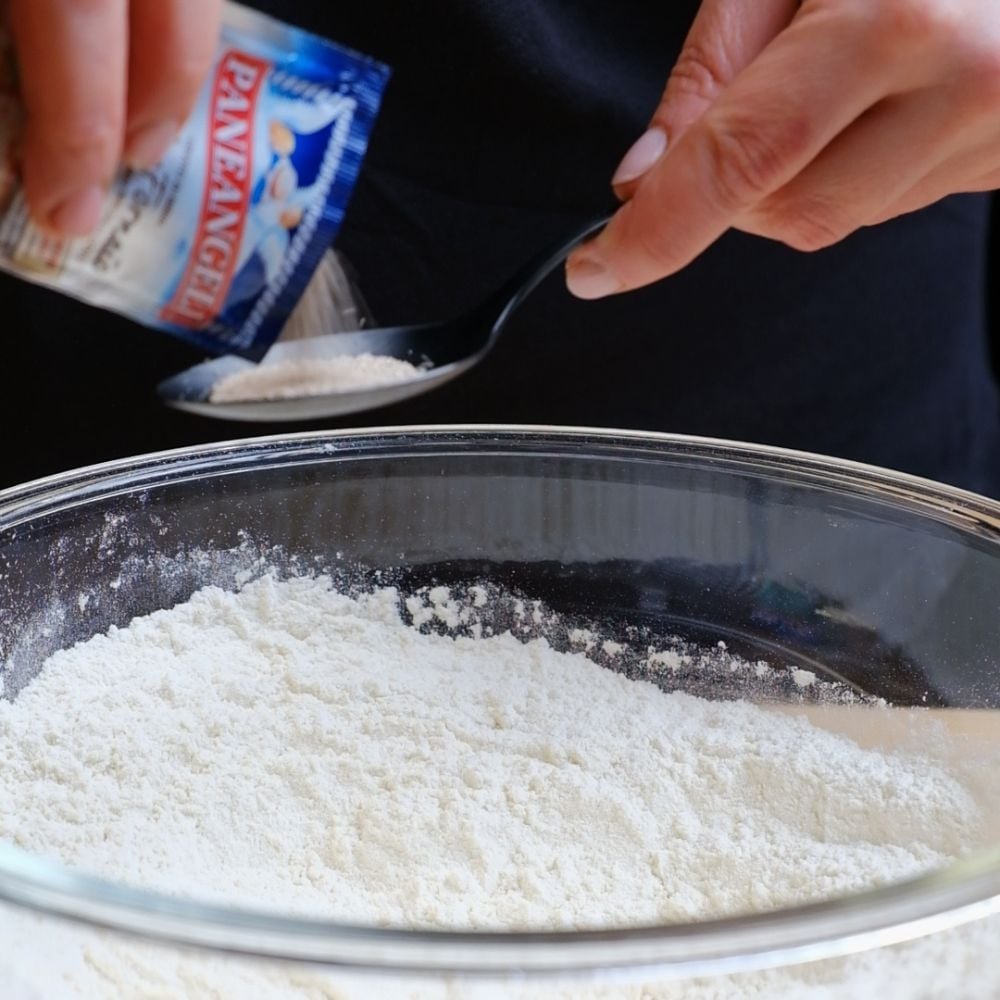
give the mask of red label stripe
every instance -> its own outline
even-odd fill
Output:
[[[207,171],[203,201],[195,237],[185,274],[172,300],[162,311],[161,318],[173,324],[195,329],[204,327],[220,313],[227,299],[238,260],[252,193],[255,110],[261,88],[272,63],[231,50],[223,55],[214,80],[209,121]]]

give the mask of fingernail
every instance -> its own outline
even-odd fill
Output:
[[[567,285],[571,293],[580,299],[591,300],[603,298],[621,291],[623,287],[621,283],[615,276],[602,262],[591,256],[578,256],[570,259],[567,266]]]
[[[614,175],[612,183],[616,185],[628,183],[639,178],[649,171],[666,151],[668,142],[666,133],[657,126],[646,131],[634,144],[625,156]]]
[[[159,122],[136,129],[128,138],[123,159],[126,165],[137,170],[149,170],[158,165],[162,160],[177,136],[178,128],[174,122]]]
[[[105,192],[99,185],[92,185],[71,195],[49,213],[49,226],[61,235],[67,237],[79,237],[89,235],[98,225],[104,208]]]

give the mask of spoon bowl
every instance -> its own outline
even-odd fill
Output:
[[[259,365],[268,366],[289,362],[317,361],[365,355],[394,358],[411,363],[419,370],[412,379],[322,394],[222,402],[213,400],[213,391],[222,379],[257,368],[257,363],[237,356],[226,356],[201,363],[162,382],[157,389],[161,400],[171,407],[209,418],[246,422],[279,422],[314,420],[366,411],[424,394],[465,373],[483,359],[496,342],[512,314],[553,270],[577,247],[607,225],[608,215],[589,223],[567,239],[531,259],[515,275],[487,299],[462,316],[448,321],[322,334],[275,344]]]

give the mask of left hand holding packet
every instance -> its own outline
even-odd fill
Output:
[[[10,0],[10,25],[0,38],[0,269],[192,341],[214,354],[233,353],[259,358],[278,336],[341,225],[390,73],[384,65],[239,5],[217,0],[113,0],[78,5],[68,0]]]

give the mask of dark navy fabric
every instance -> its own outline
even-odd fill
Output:
[[[524,308],[494,353],[473,373],[422,399],[326,426],[424,422],[524,421],[665,430],[771,443],[889,466],[1000,496],[1000,405],[987,354],[986,307],[987,198],[967,195],[856,236],[837,247],[811,256],[741,234],[728,235],[686,271],[650,289],[593,305],[574,302],[554,276]],[[394,78],[340,245],[353,262],[377,319],[390,324],[453,315],[496,286],[526,257],[610,205],[609,176],[628,145],[643,130],[697,7],[697,0],[423,0],[419,3],[262,0],[254,5],[379,57],[394,67]],[[282,428],[216,424],[161,410],[152,395],[154,381],[199,358],[185,346],[21,284],[2,282],[11,381],[3,402],[10,425],[23,429],[3,472],[7,482],[107,457]]]

